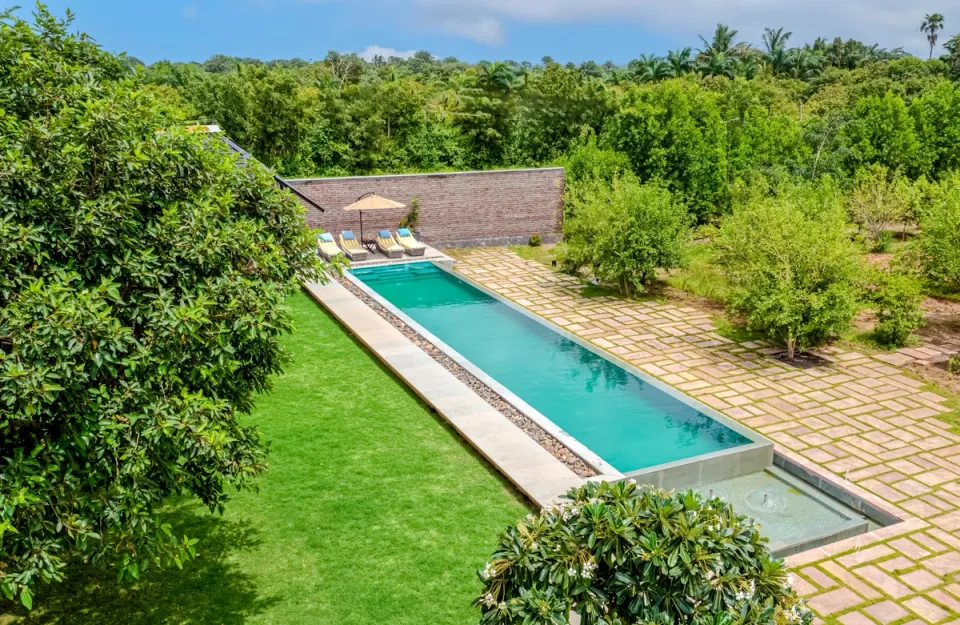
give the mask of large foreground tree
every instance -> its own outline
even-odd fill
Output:
[[[30,607],[36,582],[59,581],[67,564],[79,562],[116,566],[120,577],[137,577],[147,566],[179,565],[193,554],[193,542],[158,518],[158,507],[169,495],[194,495],[213,510],[222,509],[228,488],[245,486],[264,468],[266,449],[257,430],[239,423],[284,360],[277,336],[291,328],[283,300],[301,277],[316,275],[312,242],[297,202],[274,186],[270,175],[255,164],[241,165],[218,140],[169,127],[150,98],[137,90],[122,59],[108,54],[40,7],[32,25],[9,12],[0,14],[0,409],[0,591]]]

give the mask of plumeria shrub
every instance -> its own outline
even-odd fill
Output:
[[[809,624],[813,617],[790,586],[792,581],[781,560],[773,558],[752,519],[736,514],[731,505],[718,498],[705,499],[693,492],[667,493],[631,482],[591,482],[569,492],[562,503],[526,517],[503,533],[491,560],[479,574],[483,584],[482,594],[475,602],[482,610],[481,625],[562,625],[569,622],[570,613],[578,613],[585,625],[766,625]]]

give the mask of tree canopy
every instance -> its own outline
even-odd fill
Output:
[[[247,487],[265,466],[266,446],[256,428],[240,422],[285,359],[277,338],[291,327],[283,300],[301,277],[316,276],[314,245],[297,201],[277,188],[268,172],[255,163],[241,164],[219,139],[179,130],[152,95],[139,88],[123,59],[109,54],[40,7],[31,24],[7,12],[0,20],[0,273],[0,592],[30,607],[36,583],[60,580],[68,563],[88,563],[116,567],[121,578],[136,578],[147,567],[178,565],[193,555],[195,541],[163,521],[158,508],[171,494],[196,497],[212,510],[221,510],[231,488]]]

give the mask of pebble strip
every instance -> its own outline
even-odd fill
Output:
[[[523,431],[552,455],[563,463],[580,477],[586,478],[598,475],[595,471],[569,449],[506,401],[495,391],[471,374],[418,333],[347,279],[342,277],[337,279],[344,287],[397,329],[407,338],[435,360],[499,412]]]

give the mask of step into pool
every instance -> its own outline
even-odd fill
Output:
[[[772,462],[772,444],[755,433],[501,297],[448,270],[429,263],[415,263],[356,269],[351,274],[374,296],[427,337],[454,356],[517,407],[567,443],[574,439],[570,448],[601,472],[617,472],[671,489],[763,470]]]

